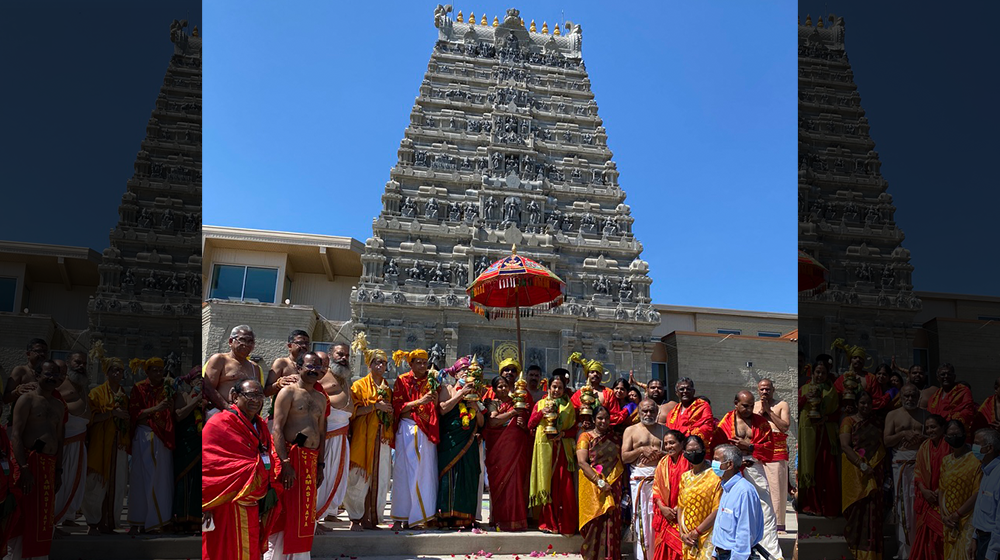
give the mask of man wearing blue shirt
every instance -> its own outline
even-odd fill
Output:
[[[973,518],[973,525],[976,531],[977,560],[998,560],[1000,556],[1000,523],[997,518],[997,514],[1000,509],[1000,433],[990,428],[984,428],[976,432],[972,451],[982,464],[983,473],[976,501]]]
[[[712,538],[715,549],[713,556],[719,560],[745,560],[762,558],[760,543],[763,536],[764,524],[763,510],[755,487],[740,474],[739,470],[743,463],[743,457],[738,448],[732,445],[726,444],[715,448],[712,469],[722,480],[722,493],[714,525]]]

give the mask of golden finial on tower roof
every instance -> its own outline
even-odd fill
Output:
[[[487,17],[484,13],[481,19],[481,25],[488,25]]]
[[[805,25],[811,27],[812,25],[811,15],[809,15],[807,14]]]
[[[199,35],[199,31],[198,26],[194,26],[192,32],[192,36],[194,37],[198,37]]]
[[[498,27],[499,25],[499,21],[497,16],[495,16],[492,25],[494,27]]]
[[[522,19],[524,18],[520,18],[520,22],[522,26],[522,28],[525,24],[524,20]]]
[[[460,10],[459,10],[456,17],[456,21],[461,23],[462,21],[463,23],[463,12]]]
[[[544,34],[548,34],[548,29],[547,22],[543,21],[542,29],[542,33]]]
[[[468,19],[469,24],[473,26],[476,24],[476,20],[474,12],[470,12],[469,21]]]
[[[561,34],[560,30],[561,26],[558,24],[556,24],[554,28],[554,34],[555,36],[559,36]]]
[[[533,32],[537,32],[536,25],[535,21],[533,19],[530,24],[530,28],[529,31],[535,33]]]
[[[821,17],[819,17],[817,27],[821,29],[824,28],[824,19]]]

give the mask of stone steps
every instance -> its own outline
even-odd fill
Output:
[[[337,557],[350,550],[350,556],[367,558],[383,556],[388,553],[409,557],[434,556],[463,558],[479,551],[496,555],[516,555],[526,556],[533,552],[578,554],[583,541],[581,535],[565,536],[548,534],[537,531],[510,533],[492,531],[476,534],[466,531],[459,532],[451,530],[401,531],[397,534],[389,529],[361,532],[339,531],[334,534],[321,535],[314,538],[313,555]]]
[[[843,517],[831,518],[800,514],[798,518],[799,534],[799,560],[838,560],[842,557],[850,560],[852,556],[843,535],[846,521]],[[883,553],[883,558],[891,559],[897,553],[896,530],[896,525],[888,522],[883,525],[883,535],[885,542]]]
[[[143,536],[131,537],[121,534],[119,535],[104,535],[94,536],[76,535],[54,539],[49,557],[53,560],[77,560],[83,558],[100,558],[110,560],[131,560],[146,559],[171,560],[201,558],[201,536]]]

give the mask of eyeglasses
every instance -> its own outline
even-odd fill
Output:
[[[307,366],[303,366],[303,368],[309,371],[322,371],[326,369],[324,366],[320,365],[305,365]]]
[[[263,400],[265,396],[263,392],[248,392],[246,393],[241,393],[240,395],[250,400]]]

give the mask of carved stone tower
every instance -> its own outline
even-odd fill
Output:
[[[99,268],[100,284],[88,307],[91,340],[102,340],[107,355],[125,358],[160,356],[166,360],[172,353],[177,366],[172,373],[184,373],[200,359],[201,231],[202,160],[201,147],[201,40],[196,27],[190,35],[184,29],[188,23],[174,21],[169,31],[174,50],[134,165],[135,173],[128,182],[119,209],[119,222],[110,232],[110,245],[103,253],[103,261]]]
[[[471,352],[486,358],[486,371],[494,373],[500,358],[516,354],[514,322],[500,319],[489,322],[469,310],[465,287],[490,263],[510,253],[513,244],[520,253],[545,265],[567,282],[566,304],[523,320],[525,365],[537,364],[547,372],[564,364],[574,350],[604,363],[612,370],[649,374],[653,329],[660,319],[650,304],[648,264],[639,258],[643,247],[633,235],[630,214],[581,56],[582,32],[579,25],[526,27],[517,10],[509,9],[502,21],[449,16],[450,8],[438,8],[433,17],[439,35],[382,199],[382,211],[373,224],[373,236],[366,241],[361,281],[352,295],[354,330],[365,330],[373,347],[433,350],[439,366]]]
[[[836,337],[865,347],[874,363],[886,361],[893,355],[900,356],[902,364],[910,363],[914,338],[913,319],[922,302],[913,294],[910,252],[902,247],[904,236],[894,220],[894,208],[886,179],[881,175],[879,160],[845,49],[843,18],[830,17],[825,23],[821,17],[815,27],[809,16],[799,30],[799,247],[830,269],[829,289],[816,295],[800,295],[799,314],[800,340],[810,358],[822,352],[830,353],[830,345]]]

